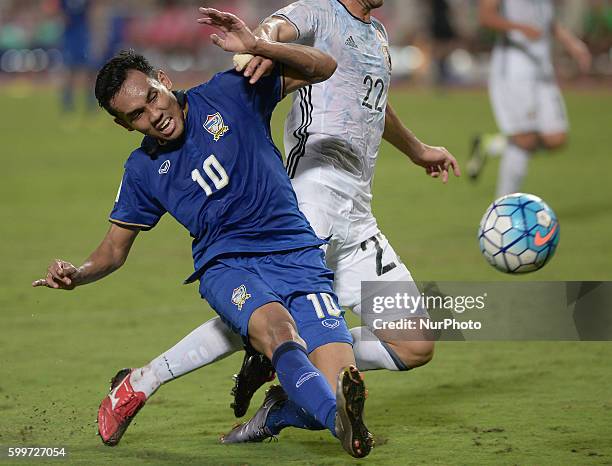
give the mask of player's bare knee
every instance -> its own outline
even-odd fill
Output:
[[[537,149],[539,145],[540,141],[538,135],[535,133],[527,133],[525,134],[520,134],[514,135],[510,137],[510,141],[515,145],[527,151],[531,152]]]
[[[303,344],[303,341],[299,335],[293,321],[285,320],[272,323],[272,324],[269,330],[269,336],[274,349],[286,342],[292,341]]]
[[[433,358],[435,345],[433,341],[398,341],[388,344],[393,350],[397,356],[407,368],[411,369],[423,366],[430,362]]]
[[[568,137],[567,138],[567,133],[558,133],[560,134],[544,135],[541,136],[541,140],[543,145],[546,149],[553,150],[559,149],[566,145]]]
[[[434,354],[435,345],[433,341],[420,341],[418,342],[413,342],[414,344],[412,350],[412,363],[413,367],[418,367],[423,366],[430,362],[433,358]]]

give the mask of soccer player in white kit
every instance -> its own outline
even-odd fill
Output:
[[[371,10],[382,6],[383,0],[300,0],[282,9],[263,21],[258,32],[266,39],[307,44],[327,52],[337,60],[338,68],[326,86],[308,86],[295,98],[285,125],[285,145],[287,170],[297,195],[300,208],[320,237],[330,239],[326,251],[327,264],[335,272],[334,289],[342,306],[361,316],[361,282],[378,282],[382,288],[389,282],[409,283],[410,294],[420,294],[408,270],[379,229],[371,207],[373,177],[380,144],[383,137],[431,175],[447,182],[450,170],[459,177],[460,171],[456,160],[445,148],[424,145],[403,125],[387,101],[392,68],[387,32],[382,24],[371,16]],[[361,327],[351,329],[355,357],[359,369],[405,371],[427,364],[433,356],[434,344],[431,337],[418,330],[388,331],[373,328],[371,314],[364,311]],[[237,417],[245,412],[251,394],[249,361],[245,359],[234,390],[234,410]],[[260,57],[236,57],[235,63],[253,83],[272,68],[272,62]],[[407,312],[381,316],[388,322],[410,317],[426,317],[426,310],[414,315]]]
[[[326,254],[328,266],[335,272],[334,289],[341,305],[360,314],[361,281],[411,282],[414,295],[420,294],[410,274],[379,229],[371,210],[372,186],[375,164],[382,137],[408,156],[413,163],[424,168],[429,176],[448,182],[450,172],[460,177],[460,170],[456,160],[445,148],[426,145],[417,139],[401,122],[387,101],[391,70],[387,33],[382,24],[370,15],[370,10],[382,6],[384,0],[302,0],[288,6],[265,20],[255,32],[273,41],[306,43],[329,53],[338,61],[338,68],[329,86],[308,86],[295,100],[287,119],[285,140],[288,172],[298,197],[299,205],[319,237],[329,239]],[[196,329],[173,347],[145,366],[132,371],[132,383],[142,387],[147,399],[163,384],[243,349],[242,343],[217,317]],[[434,342],[420,331],[403,331],[400,338],[392,331],[373,331],[365,326],[352,329],[355,359],[360,370],[386,369],[402,372],[426,364],[433,356]],[[238,66],[254,83],[275,65],[263,57],[252,57],[246,68]],[[248,394],[241,401],[239,417],[244,414],[254,390],[260,387],[268,373],[264,377],[246,381]],[[257,355],[246,355],[243,370],[259,360]],[[312,361],[317,367],[324,366],[333,353]]]
[[[459,175],[459,168],[454,158],[446,149],[424,145],[403,125],[387,102],[392,68],[387,32],[381,22],[370,15],[371,10],[382,6],[383,0],[301,0],[281,9],[261,24],[260,33],[272,40],[307,44],[327,52],[338,61],[337,71],[325,85],[309,86],[294,97],[293,105],[285,123],[285,146],[288,171],[301,208],[319,237],[330,239],[326,252],[327,264],[335,272],[334,289],[341,305],[360,315],[361,283],[365,281],[412,282],[412,276],[379,229],[371,207],[374,172],[380,144],[383,137],[405,154],[416,164],[425,167],[428,173],[448,180],[449,168]],[[359,367],[365,370],[379,369],[406,370],[426,364],[433,355],[434,343],[418,332],[394,341],[392,334],[382,331],[373,331],[365,326],[353,329],[354,350]],[[243,72],[255,80],[272,66],[262,58],[255,58]]]
[[[565,104],[556,80],[552,58],[553,39],[557,39],[577,62],[582,72],[587,72],[591,65],[591,56],[585,44],[556,20],[553,0],[480,0],[480,21],[483,26],[499,32],[499,38],[493,52],[489,82],[490,98],[498,126],[505,138],[486,137],[476,140],[468,166],[468,173],[473,179],[478,176],[488,155],[495,155],[495,151],[503,153],[498,178],[497,195],[501,196],[519,191],[527,171],[528,162],[532,153],[541,148],[551,150],[561,148],[566,142],[569,128]]]

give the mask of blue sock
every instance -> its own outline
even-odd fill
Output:
[[[329,429],[335,435],[336,398],[323,375],[314,367],[308,358],[305,349],[296,342],[290,341],[279,346],[273,354],[272,363],[276,370],[279,381],[289,397],[298,407],[303,409],[317,421]]]
[[[266,420],[266,425],[272,434],[277,435],[283,429],[287,427],[293,427],[310,430],[324,430],[326,427],[303,409],[298,406],[291,400],[288,400],[281,405],[272,409],[269,414]]]

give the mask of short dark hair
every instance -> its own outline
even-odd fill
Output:
[[[112,115],[116,117],[116,112],[112,107],[110,103],[114,96],[118,93],[126,79],[129,71],[134,70],[139,71],[152,78],[156,78],[156,71],[147,59],[143,56],[130,49],[131,50],[123,50],[105,64],[98,73],[95,86],[95,95],[99,105]]]

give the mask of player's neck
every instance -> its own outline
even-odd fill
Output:
[[[367,4],[366,0],[339,0],[351,14],[357,18],[365,22],[371,22],[371,8]]]

